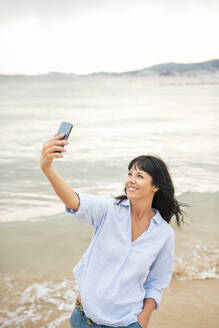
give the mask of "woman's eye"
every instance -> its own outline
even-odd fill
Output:
[[[143,178],[143,176],[142,175],[138,175],[138,177]]]
[[[131,176],[131,173],[128,173],[128,176]]]

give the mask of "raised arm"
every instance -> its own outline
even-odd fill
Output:
[[[54,136],[50,139],[43,143],[40,161],[40,166],[43,172],[50,182],[54,190],[59,197],[64,203],[67,207],[77,211],[79,207],[80,202],[78,196],[72,188],[58,172],[52,167],[53,159],[56,158],[64,158],[63,152],[66,152],[66,149],[61,145],[67,145],[69,142],[65,140],[59,140],[64,137],[64,133],[58,136]],[[59,151],[62,153],[57,153],[54,151]]]

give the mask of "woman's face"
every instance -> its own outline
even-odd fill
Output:
[[[135,200],[139,199],[151,198],[153,199],[154,194],[159,188],[152,185],[152,177],[146,172],[141,170],[137,167],[132,167],[128,172],[128,177],[125,184],[126,186],[126,194],[128,199],[135,199]]]

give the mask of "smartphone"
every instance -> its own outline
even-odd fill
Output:
[[[56,136],[61,135],[63,133],[65,133],[64,137],[59,140],[67,140],[69,136],[72,129],[73,125],[72,123],[62,121],[60,125],[58,130],[56,134]],[[60,151],[56,151],[57,153],[61,153]],[[65,146],[63,145],[59,145],[63,147]]]

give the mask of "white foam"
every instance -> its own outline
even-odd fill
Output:
[[[64,321],[70,318],[76,294],[75,288],[71,281],[66,280],[55,283],[56,282],[50,282],[34,283],[30,285],[22,291],[16,289],[22,286],[17,286],[12,289],[10,283],[8,286],[5,297],[10,301],[16,294],[16,297],[20,306],[10,311],[4,309],[0,310],[0,324],[2,328],[13,326],[20,327],[32,327],[30,326],[40,327],[41,321],[46,322],[47,327],[52,328],[58,327]],[[4,280],[8,283],[10,279],[5,277]],[[45,305],[48,310],[44,313],[45,309]],[[54,320],[54,314],[56,318]],[[52,316],[52,322],[50,319]]]
[[[217,271],[217,265],[219,257],[219,251],[216,247],[210,246],[197,244],[193,245],[194,249],[190,255],[186,257],[182,255],[175,257],[174,262],[174,277],[178,280],[186,280],[203,279],[214,278],[219,279],[219,274]]]

